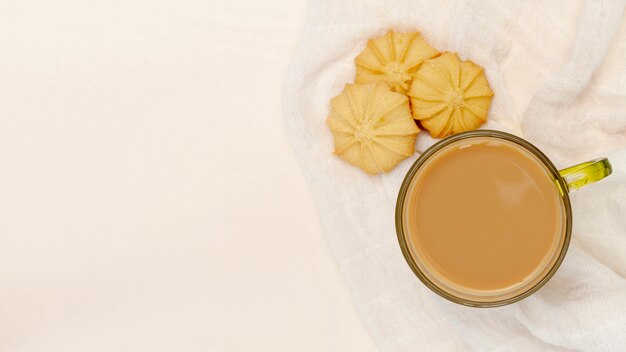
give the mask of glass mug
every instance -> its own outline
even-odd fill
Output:
[[[539,149],[521,138],[504,132],[488,130],[475,130],[454,135],[441,140],[426,151],[416,160],[405,177],[398,195],[395,218],[397,235],[402,252],[410,268],[425,285],[439,295],[455,303],[475,307],[495,307],[514,303],[536,292],[554,275],[564,258],[569,245],[572,227],[572,214],[568,192],[575,190],[608,176],[613,171],[606,157],[586,162],[559,171]],[[507,146],[529,160],[545,173],[546,179],[544,193],[555,194],[551,197],[539,195],[539,199],[553,199],[560,219],[555,226],[554,239],[547,240],[542,236],[530,233],[526,236],[509,237],[517,243],[508,245],[505,240],[479,234],[480,241],[496,240],[510,253],[523,256],[528,244],[523,242],[534,236],[538,241],[549,242],[549,248],[528,275],[512,284],[501,287],[480,287],[462,283],[463,275],[472,275],[478,283],[487,278],[482,274],[494,272],[494,277],[500,275],[506,279],[508,267],[490,268],[481,255],[464,251],[464,245],[456,242],[456,255],[452,249],[450,241],[460,241],[466,244],[477,240],[459,230],[459,224],[455,224],[456,214],[445,214],[444,224],[433,223],[427,218],[418,218],[416,209],[428,210],[414,205],[427,190],[421,191],[426,182],[434,183],[427,178],[445,164],[444,155],[453,151],[461,151],[465,146],[482,145]],[[464,203],[464,199],[454,198],[454,195],[431,195],[440,208],[431,211],[442,211],[451,201]],[[427,233],[438,227],[453,229],[451,237],[437,237],[438,233]],[[517,228],[510,227],[510,232],[525,235],[518,225],[527,219],[517,219]],[[438,264],[434,258],[435,249],[439,251],[439,260],[448,261],[448,267]],[[463,183],[464,171],[451,174],[453,179]],[[507,254],[483,252],[494,258],[507,258]],[[454,279],[449,268],[456,268],[458,281]],[[455,204],[453,208],[458,212],[464,205]],[[468,258],[475,258],[476,263],[462,262]],[[483,169],[479,167],[473,172],[479,176]],[[475,197],[478,202],[493,198]],[[482,246],[488,242],[475,242],[474,246]],[[511,162],[505,157],[500,157],[501,162]],[[481,190],[472,190],[473,194],[480,195]],[[468,246],[477,249],[489,251],[485,248]],[[544,209],[542,203],[537,203],[540,209]],[[473,221],[480,226],[480,222],[489,220]],[[513,212],[514,218],[522,216]],[[426,237],[435,242],[426,242]],[[512,189],[505,189],[504,194]],[[474,270],[471,265],[478,265]],[[517,262],[510,263],[515,267]],[[437,159],[444,160],[437,163]]]

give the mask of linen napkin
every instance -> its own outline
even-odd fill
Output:
[[[624,18],[624,1],[428,1],[421,0],[347,1],[311,0],[308,5],[307,21],[284,85],[284,111],[290,139],[313,193],[330,248],[351,291],[358,313],[383,351],[626,351],[626,132],[626,22]],[[444,300],[424,287],[407,267],[397,243],[394,224],[395,201],[403,177],[414,160],[435,141],[425,132],[418,134],[417,153],[388,174],[371,177],[334,156],[332,138],[325,124],[331,98],[341,92],[345,83],[354,82],[354,58],[365,46],[368,38],[383,35],[389,28],[398,31],[419,31],[433,47],[454,52],[483,66],[495,94],[486,128],[503,130],[519,135],[542,149],[561,168],[601,156],[609,157],[615,172],[606,179],[571,194],[574,222],[571,247],[559,271],[540,291],[513,305],[489,309],[467,308]]]

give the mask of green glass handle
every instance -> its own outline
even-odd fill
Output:
[[[601,158],[575,165],[559,171],[560,175],[565,181],[570,192],[581,188],[586,185],[599,181],[612,173],[612,167],[607,158]]]

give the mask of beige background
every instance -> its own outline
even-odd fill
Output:
[[[374,344],[358,319],[348,293],[329,254],[310,193],[287,142],[280,102],[282,79],[305,17],[304,1],[72,1],[21,1],[0,1],[0,351],[375,351]]]

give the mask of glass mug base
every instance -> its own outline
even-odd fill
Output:
[[[572,216],[568,192],[603,178],[611,173],[611,167],[607,159],[594,160],[559,171],[541,151],[525,140],[505,132],[486,130],[478,130],[458,134],[444,139],[430,148],[417,159],[407,174],[400,189],[396,206],[396,229],[400,246],[407,263],[422,282],[434,292],[453,302],[474,307],[496,307],[519,301],[538,290],[554,275],[564,258],[571,238]]]

